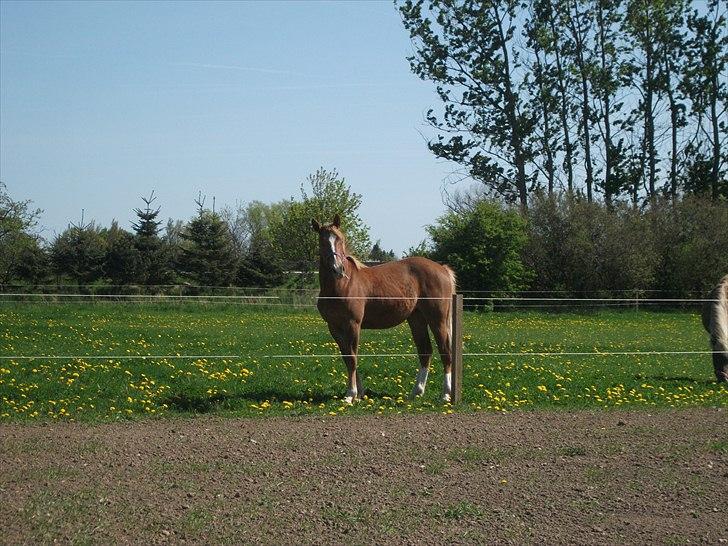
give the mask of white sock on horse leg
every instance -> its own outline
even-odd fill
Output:
[[[347,404],[353,404],[357,397],[357,391],[356,389],[352,390],[351,389],[347,391],[347,395],[344,397],[343,402]]]
[[[414,398],[423,394],[425,390],[428,377],[429,369],[428,367],[421,367],[417,375],[416,383],[411,394],[411,398]]]
[[[443,397],[443,401],[451,401],[452,383],[452,376],[450,372],[444,374]]]

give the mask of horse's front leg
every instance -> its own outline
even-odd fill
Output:
[[[364,393],[359,391],[361,390],[361,382],[357,375],[357,356],[360,332],[360,324],[353,321],[343,328],[339,325],[329,325],[330,332],[336,341],[338,345],[347,368],[348,376],[348,387],[344,402],[350,404]]]

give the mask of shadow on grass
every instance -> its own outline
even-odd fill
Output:
[[[683,376],[657,375],[648,375],[638,374],[634,376],[636,380],[644,381],[646,380],[660,382],[666,382],[689,383],[708,386],[717,384],[715,380],[696,379],[695,377]]]
[[[205,394],[199,395],[187,393],[172,394],[160,402],[165,404],[173,411],[188,413],[207,413],[223,409],[235,409],[241,404],[247,402],[259,403],[267,401],[272,402],[280,402],[285,400],[293,402],[300,402],[307,401],[314,404],[328,403],[337,399],[337,396],[331,393],[314,393],[310,395],[293,394],[284,390],[270,389],[247,393],[225,394]],[[365,393],[368,397],[376,399],[394,395],[366,389]]]

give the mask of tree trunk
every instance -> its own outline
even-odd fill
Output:
[[[655,198],[656,158],[654,124],[654,118],[652,113],[653,107],[653,85],[654,77],[653,54],[651,50],[651,46],[646,47],[646,82],[644,111],[645,127],[645,142],[648,165],[648,191],[650,199]]]
[[[666,48],[663,53],[665,66],[666,78],[666,92],[668,97],[670,112],[671,134],[671,150],[670,173],[670,197],[673,204],[677,201],[677,158],[678,152],[677,148],[678,144],[678,107],[672,86],[672,67],[669,56],[669,52]]]
[[[612,205],[613,189],[612,177],[613,167],[613,154],[611,138],[611,128],[610,111],[611,105],[609,89],[605,87],[602,98],[603,106],[604,138],[605,152],[606,157],[604,187],[605,201],[606,206],[611,209]],[[599,33],[601,66],[602,72],[606,74],[607,66],[605,44],[605,30],[602,5],[599,1],[598,4],[597,19],[599,27]]]
[[[711,80],[710,105],[712,128],[713,136],[711,178],[711,195],[713,200],[717,200],[719,195],[718,186],[720,159],[720,152],[719,129],[717,108],[718,94],[718,72],[714,68]]]
[[[567,175],[567,189],[569,194],[573,194],[573,169],[572,146],[570,139],[568,121],[569,117],[568,112],[568,105],[564,71],[562,66],[561,57],[557,43],[554,48],[560,99],[560,109],[559,116],[563,133],[565,156],[564,165]],[[550,15],[549,22],[551,31],[555,37],[559,35],[555,26],[554,17]]]
[[[580,19],[581,15],[578,9],[578,5],[574,2],[574,11],[570,15],[571,30],[575,43],[577,65],[581,82],[581,121],[585,161],[587,198],[588,202],[592,202],[593,198],[593,170],[591,154],[590,115],[591,110],[589,100],[588,78],[584,56],[585,45],[581,29],[576,26],[580,24]]]
[[[539,81],[539,92],[542,98],[541,102],[543,119],[543,146],[546,157],[546,168],[548,196],[553,195],[555,174],[553,151],[550,144],[549,137],[551,131],[550,126],[550,113],[543,98],[546,94],[546,90],[543,83],[543,68],[538,50],[536,50],[535,55],[538,69],[540,73],[541,77]]]
[[[496,5],[493,6],[495,19],[498,23],[498,28],[504,63],[503,79],[506,116],[510,127],[510,141],[514,156],[514,164],[516,168],[516,184],[520,207],[523,212],[527,212],[528,204],[528,191],[526,183],[525,155],[523,149],[523,137],[517,115],[516,102],[510,71],[510,58],[501,18]]]

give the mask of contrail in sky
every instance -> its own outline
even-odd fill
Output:
[[[204,68],[221,69],[251,72],[274,74],[304,76],[306,75],[300,73],[284,70],[261,68],[244,67],[240,66],[200,63],[169,63],[174,66],[182,66],[196,68]]]

